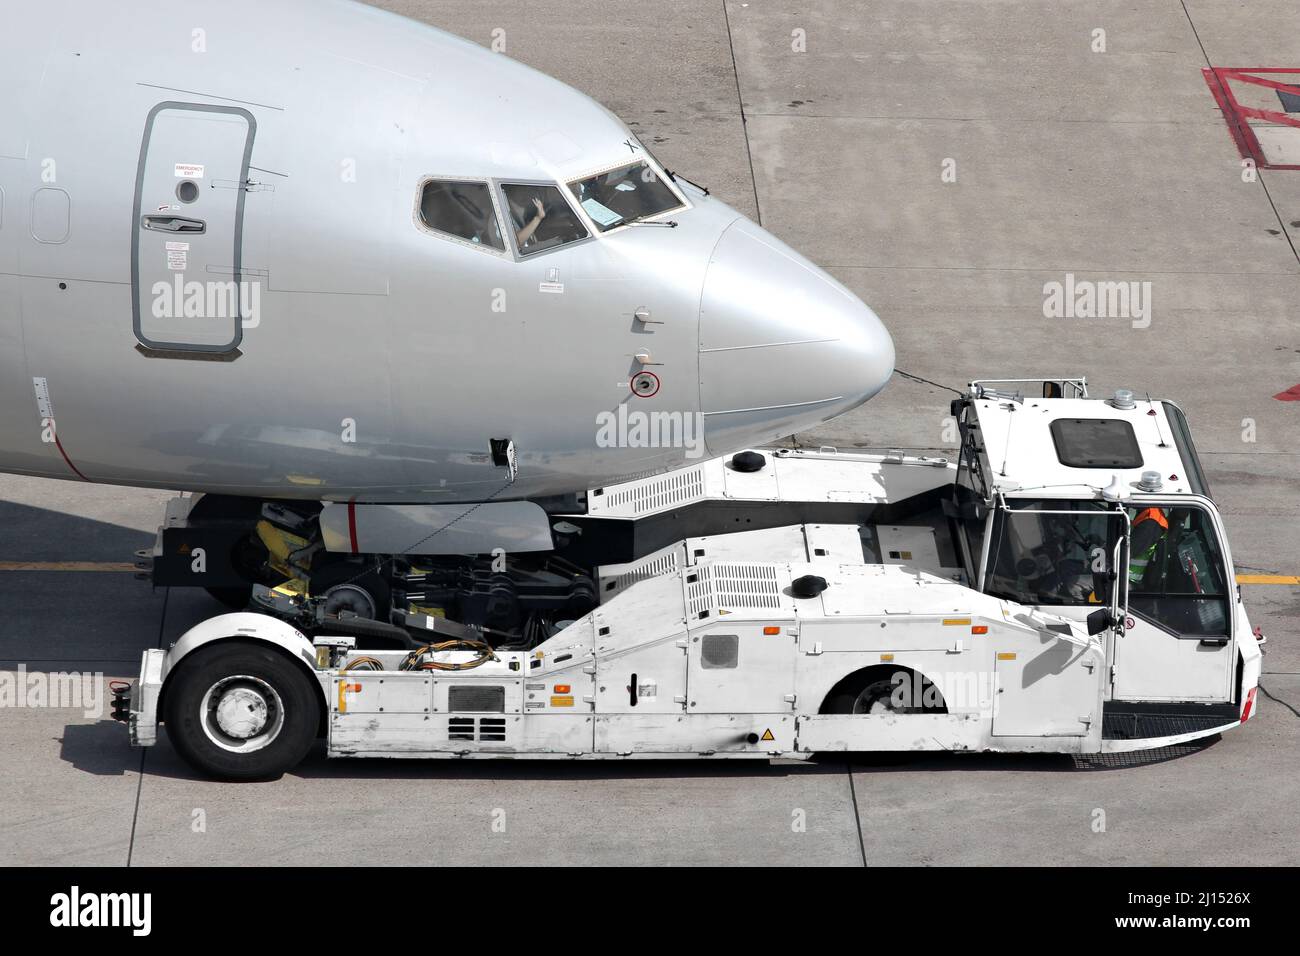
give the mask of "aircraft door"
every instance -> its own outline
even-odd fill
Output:
[[[244,319],[256,306],[256,291],[242,281],[242,228],[249,163],[257,124],[251,113],[239,108],[167,101],[153,108],[146,121],[137,176],[133,223],[132,272],[135,336],[144,347],[155,350],[220,353],[233,352],[241,342]]]

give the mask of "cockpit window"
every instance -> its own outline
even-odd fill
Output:
[[[589,233],[566,200],[557,186],[538,184],[507,184],[501,186],[508,207],[510,223],[515,235],[516,247],[522,255],[530,255],[588,237]]]
[[[618,226],[680,208],[683,204],[674,191],[662,181],[652,167],[643,161],[611,171],[570,183],[570,187],[584,210],[602,232]]]
[[[431,180],[425,183],[421,197],[420,214],[423,224],[433,230],[501,251],[505,248],[494,204],[487,183],[443,180]]]

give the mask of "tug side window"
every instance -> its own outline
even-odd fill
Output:
[[[1132,525],[1129,570],[1129,608],[1177,633],[1201,635],[1228,635],[1228,585],[1222,554],[1208,516],[1202,509],[1189,507],[1129,509]]]
[[[530,255],[586,238],[589,234],[557,186],[541,184],[502,184],[502,191],[508,209],[510,224],[515,236],[515,244],[521,255]]]
[[[431,180],[425,183],[421,197],[420,214],[423,224],[430,229],[500,251],[505,248],[494,204],[487,183],[440,180]]]

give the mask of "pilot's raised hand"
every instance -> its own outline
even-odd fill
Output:
[[[536,216],[519,228],[516,233],[517,243],[522,248],[531,241],[533,236],[546,214],[543,202],[538,198],[534,197],[531,201],[536,211]]]

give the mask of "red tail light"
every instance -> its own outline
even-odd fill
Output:
[[[1253,711],[1257,689],[1257,687],[1249,690],[1245,700],[1241,715],[1241,722],[1243,723],[1249,719]]]

